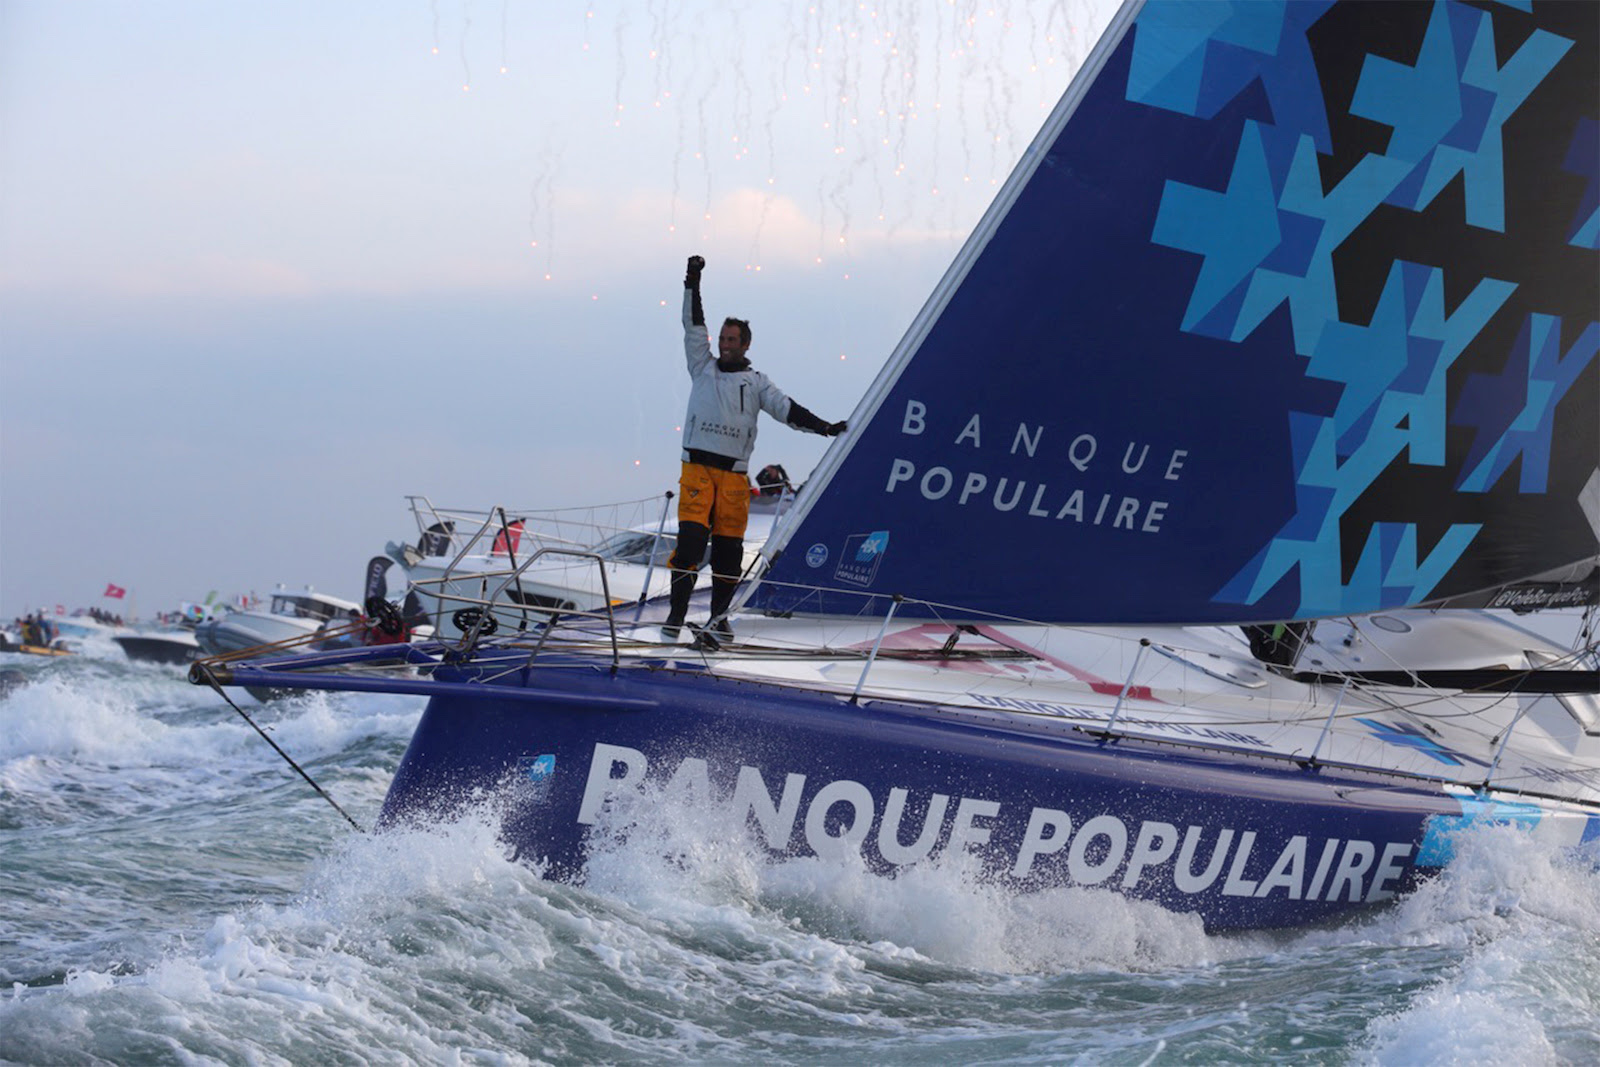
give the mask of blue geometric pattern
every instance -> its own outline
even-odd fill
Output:
[[[1578,215],[1573,226],[1569,243],[1590,250],[1600,250],[1600,124],[1590,120],[1581,120],[1575,134],[1562,169],[1587,178],[1586,189]]]
[[[1538,314],[1529,316],[1517,339],[1505,370],[1501,376],[1470,375],[1452,421],[1479,429],[1460,490],[1481,492],[1491,488],[1516,458],[1521,457],[1520,491],[1535,493],[1545,492],[1556,403],[1600,350],[1600,324],[1590,323],[1563,357],[1560,352],[1561,320]]]
[[[1424,600],[1469,546],[1479,526],[1453,524],[1420,559],[1416,525],[1379,523],[1371,530],[1347,582],[1343,577],[1340,519],[1393,465],[1443,466],[1449,425],[1476,429],[1471,458],[1457,489],[1484,493],[1519,458],[1523,493],[1545,491],[1555,407],[1595,356],[1600,329],[1591,322],[1562,355],[1560,320],[1531,314],[1497,378],[1473,375],[1450,411],[1446,372],[1514,293],[1515,283],[1485,277],[1447,312],[1444,279],[1452,264],[1394,261],[1369,323],[1340,320],[1334,254],[1378,210],[1427,211],[1446,187],[1460,180],[1466,225],[1494,232],[1506,228],[1502,127],[1569,52],[1574,42],[1540,29],[1528,35],[1502,65],[1497,62],[1493,20],[1486,12],[1446,0],[1435,2],[1414,64],[1367,55],[1348,112],[1391,130],[1385,150],[1368,154],[1326,190],[1318,155],[1330,151],[1327,107],[1305,34],[1326,5],[1253,0],[1232,4],[1149,4],[1138,19],[1126,99],[1203,119],[1210,118],[1253,83],[1267,96],[1271,118],[1247,107],[1225,189],[1215,190],[1168,180],[1150,239],[1200,258],[1182,329],[1237,344],[1287,304],[1295,354],[1308,359],[1306,375],[1341,387],[1332,415],[1293,414],[1297,513],[1217,595],[1224,602],[1253,604],[1293,571],[1299,574],[1301,615],[1338,614]],[[1591,179],[1584,214],[1573,222],[1571,244],[1600,247],[1595,124],[1574,129],[1566,168]]]
[[[1155,226],[1156,242],[1199,254],[1204,258],[1182,326],[1188,331],[1247,280],[1280,245],[1283,236],[1274,191],[1257,125],[1247,122],[1227,189],[1222,193],[1169,182]]]
[[[1468,224],[1500,231],[1504,228],[1503,160],[1501,126],[1571,47],[1572,42],[1537,30],[1502,68],[1496,66],[1492,21],[1488,14],[1456,4],[1436,4],[1417,64],[1411,68],[1377,56],[1368,57],[1350,112],[1394,127],[1387,155],[1415,165],[1406,182],[1392,194],[1389,202],[1418,211],[1428,206],[1449,181],[1461,174],[1465,181]]]
[[[1375,719],[1358,716],[1357,721],[1363,724],[1380,740],[1403,747],[1411,748],[1439,762],[1453,766],[1461,766],[1468,762],[1482,766],[1488,766],[1482,760],[1444,747],[1417,727],[1406,724],[1391,724]]]
[[[1235,3],[1149,5],[1139,16],[1139,35],[1143,45],[1134,52],[1127,91],[1127,100],[1207,119],[1211,118],[1249,84],[1259,81],[1279,124],[1308,132],[1322,152],[1332,148],[1318,84],[1299,75],[1313,63],[1305,32],[1331,5],[1332,0],[1312,0],[1294,4],[1248,1]]]

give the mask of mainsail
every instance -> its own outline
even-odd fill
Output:
[[[1439,602],[1551,573],[1576,574],[1592,593],[1600,511],[1600,77],[1600,4],[1150,1],[1123,9],[860,406],[767,552],[770,564],[751,606],[778,612],[883,613],[893,594],[954,608],[907,604],[902,611],[1084,623],[1281,621]]]

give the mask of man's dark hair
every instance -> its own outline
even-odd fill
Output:
[[[751,342],[752,336],[752,332],[748,321],[732,317],[725,318],[724,326],[733,325],[739,329],[742,344],[748,346]]]

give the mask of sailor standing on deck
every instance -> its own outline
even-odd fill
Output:
[[[692,385],[684,423],[676,550],[672,559],[671,606],[662,634],[673,641],[680,632],[709,537],[713,578],[710,610],[713,632],[726,639],[732,634],[725,617],[739,579],[751,492],[747,472],[756,437],[759,412],[763,411],[797,429],[833,437],[846,430],[846,422],[826,423],[784,393],[761,372],[754,370],[746,356],[752,338],[749,322],[729,317],[720,328],[717,357],[713,358],[700,295],[700,275],[706,263],[699,255],[688,258],[683,310],[685,356]]]

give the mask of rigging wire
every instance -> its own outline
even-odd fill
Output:
[[[358,832],[365,833],[364,828],[351,816],[291,757],[241,708],[226,694],[208,665],[196,661],[191,672],[191,680],[197,676],[209,684],[226,703],[257,732],[288,765],[292,768]]]

